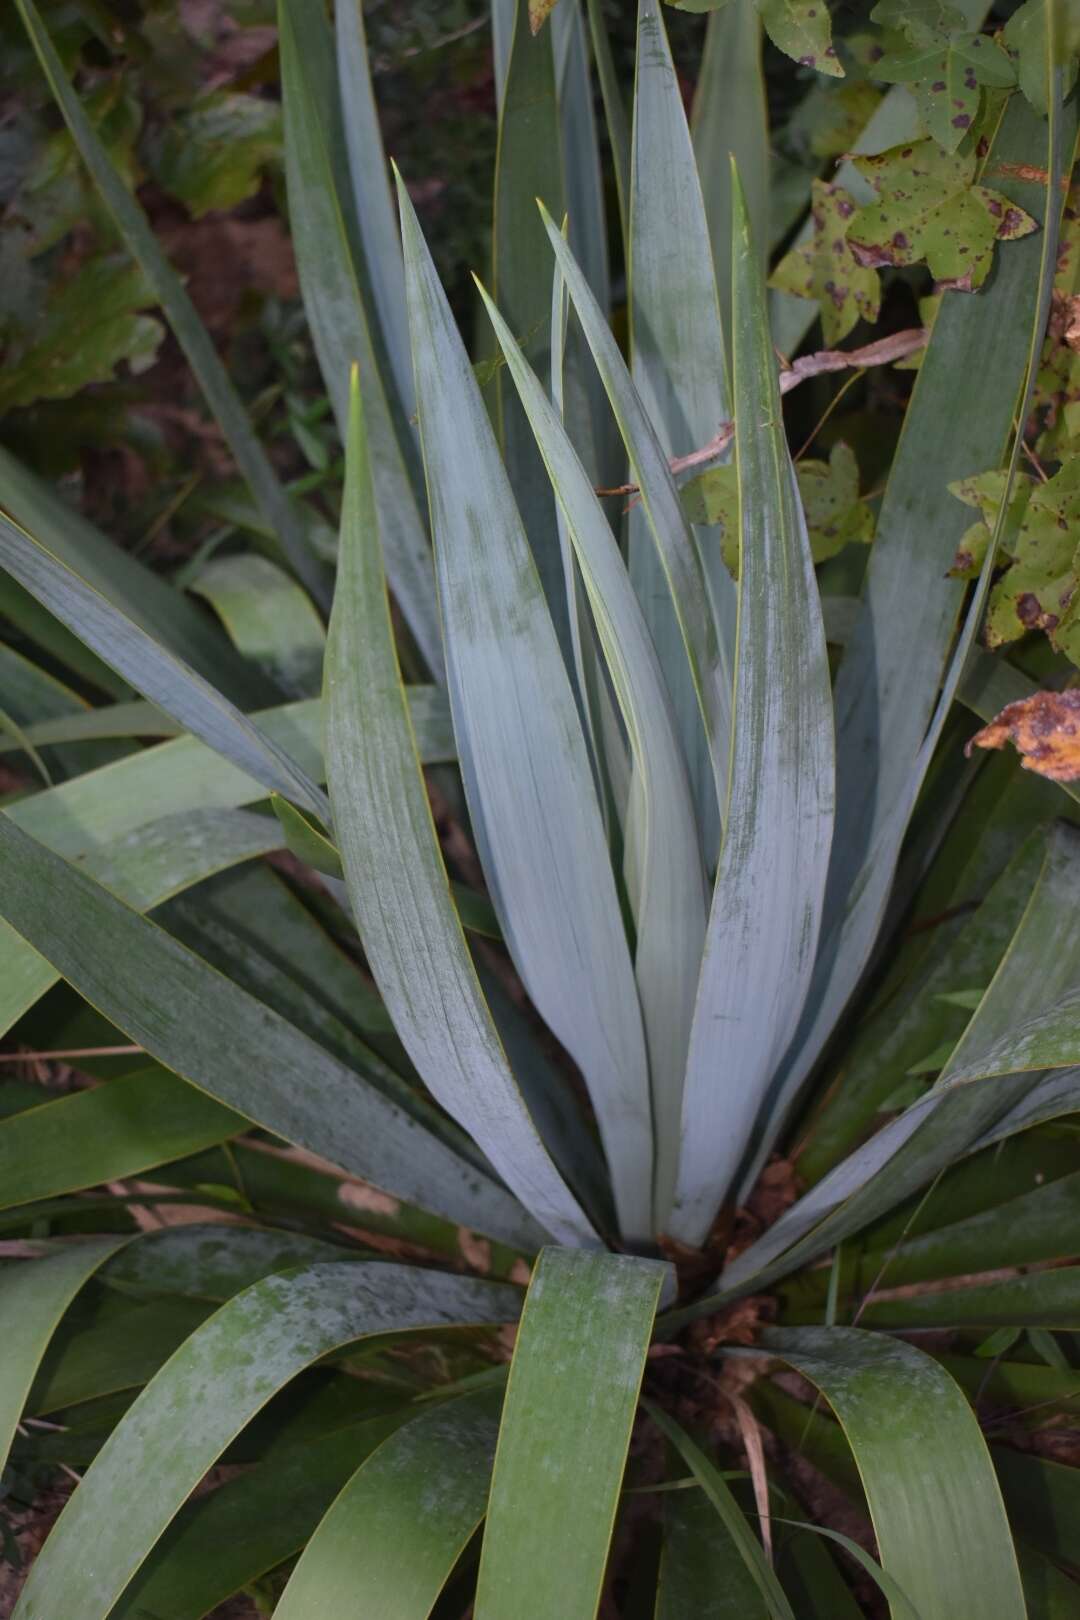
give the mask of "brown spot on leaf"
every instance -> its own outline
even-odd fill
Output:
[[[1064,329],[1064,340],[1068,347],[1076,353],[1080,353],[1080,295],[1071,295],[1065,300],[1066,310],[1066,323]]]
[[[1010,741],[1020,750],[1022,767],[1054,781],[1066,782],[1080,779],[1080,688],[1062,692],[1041,691],[1008,705],[995,719],[972,737],[964,750],[969,757],[973,747],[1001,749]]]
[[[1042,608],[1036,595],[1031,592],[1024,592],[1016,599],[1016,609],[1018,617],[1027,628],[1034,628],[1038,626],[1042,618]]]

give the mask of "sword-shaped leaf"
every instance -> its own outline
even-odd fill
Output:
[[[405,455],[415,453],[403,408],[394,413],[383,379],[381,345],[374,340],[353,253],[357,228],[341,148],[342,133],[332,38],[324,14],[301,0],[279,0],[281,65],[285,115],[285,153],[290,215],[302,292],[318,360],[343,442],[348,430],[350,369],[359,363],[365,376],[373,473],[389,577],[397,599],[432,674],[440,678],[442,658],[429,543]],[[381,146],[367,157],[373,164],[381,161]]]
[[[538,1259],[522,1315],[503,1409],[477,1587],[475,1620],[552,1620],[592,1620],[597,1611],[648,1344],[665,1267],[657,1263],[599,1253],[547,1249]]]
[[[395,1620],[424,1620],[485,1514],[502,1397],[500,1390],[467,1395],[414,1417],[383,1442],[348,1481],[311,1538],[275,1609],[276,1620],[321,1620],[328,1616],[394,1615]]]
[[[404,186],[400,190],[420,432],[428,482],[451,706],[464,782],[484,870],[508,948],[537,1008],[581,1068],[596,1113],[623,1235],[641,1237],[651,1231],[652,1126],[641,1014],[596,792],[575,701],[522,524],[474,376]]]
[[[1026,1612],[1011,1534],[991,1461],[977,1421],[960,1389],[936,1362],[914,1346],[855,1328],[767,1329],[761,1344],[815,1384],[828,1400],[846,1434],[865,1489],[884,1570],[895,1580],[920,1620],[953,1620],[957,1614],[977,1613],[986,1620],[1025,1620]],[[910,1620],[910,1615],[894,1602],[894,1620]]]
[[[457,1329],[513,1319],[520,1305],[516,1289],[389,1263],[350,1265],[323,1263],[260,1281],[230,1301],[189,1337],[143,1391],[101,1450],[63,1512],[31,1572],[14,1611],[14,1620],[46,1620],[53,1616],[78,1614],[82,1620],[103,1620],[191,1492],[237,1434],[287,1382],[320,1358],[362,1340],[426,1330]]]
[[[596,1242],[592,1226],[554,1164],[521,1095],[478,980],[451,894],[416,752],[390,621],[358,382],[354,381],[339,571],[327,658],[327,742],[330,786],[349,899],[373,973],[402,1042],[432,1094],[473,1137],[543,1227],[574,1242]],[[454,659],[448,659],[453,691]]]
[[[656,1184],[672,1188],[678,1150],[683,1069],[705,929],[705,898],[702,863],[685,766],[663,677],[648,629],[614,537],[587,476],[553,408],[492,300],[480,290],[538,443],[561,508],[635,759],[631,806],[627,832],[628,861],[636,851],[636,869],[627,874],[637,922],[636,972],[648,1043],[657,1153]]]
[[[811,980],[823,906],[833,822],[834,752],[828,657],[810,546],[784,429],[777,376],[767,321],[762,272],[753,248],[744,200],[735,182],[733,342],[740,521],[740,569],[731,775],[721,851],[691,1037],[683,1102],[683,1142],[671,1229],[679,1240],[700,1245],[735,1174],[776,1068],[799,1019]]]
[[[270,789],[304,805],[318,815],[325,814],[325,796],[286,751],[188,665],[155,640],[63,562],[7,518],[0,516],[0,565],[131,684],[197,736]]]
[[[424,1125],[299,1030],[81,872],[0,816],[0,914],[89,1001],[155,1058],[221,1102],[287,1139],[402,1197],[462,1223],[528,1245],[535,1228],[513,1198],[438,1137],[439,1115],[417,1100]]]
[[[723,331],[704,200],[677,77],[658,0],[639,0],[630,205],[629,308],[633,381],[644,409],[668,457],[686,454],[711,440],[730,416]],[[691,778],[699,825],[710,871],[715,865],[721,811],[705,732],[678,618],[644,508],[638,502],[628,516],[629,568],[669,689]],[[698,539],[719,632],[730,665],[734,658],[736,589],[723,560],[718,531],[699,531]]]

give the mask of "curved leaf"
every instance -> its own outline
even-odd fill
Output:
[[[81,1620],[103,1620],[188,1496],[229,1443],[281,1387],[316,1360],[364,1338],[501,1321],[516,1314],[518,1294],[509,1288],[388,1263],[342,1266],[330,1262],[261,1281],[229,1302],[187,1340],[146,1388],[107,1441],[64,1510],[33,1567],[15,1609],[12,1620],[47,1620],[50,1616],[79,1614]]]
[[[424,1124],[281,1017],[87,877],[0,816],[0,913],[94,1005],[152,1055],[217,1099],[284,1137],[399,1195],[470,1226],[527,1246],[535,1229],[514,1200],[447,1144],[447,1132],[435,1110],[401,1089],[399,1096],[423,1118]]]
[[[8,1208],[134,1175],[223,1141],[247,1128],[248,1121],[166,1071],[151,1067],[120,1077],[105,1085],[39,1104],[0,1122],[0,1208]]]
[[[125,1237],[90,1239],[43,1259],[7,1265],[0,1274],[0,1311],[4,1324],[5,1350],[0,1376],[0,1468],[6,1461],[11,1442],[39,1366],[58,1323],[75,1295],[100,1266],[129,1240]]]
[[[386,596],[358,385],[354,382],[354,405],[349,437],[340,563],[327,660],[328,753],[331,791],[349,898],[371,967],[399,1036],[432,1093],[470,1133],[542,1226],[579,1242],[596,1242],[592,1227],[551,1160],[522,1099],[478,981],[451,895],[409,723]]]
[[[235,646],[256,665],[266,670],[284,694],[298,697],[308,695],[320,686],[325,638],[324,627],[307,594],[272,561],[254,553],[215,557],[203,568],[190,588],[209,602],[223,622]]]
[[[469,1394],[421,1413],[386,1439],[349,1480],[310,1540],[275,1609],[276,1620],[318,1620],[331,1615],[347,1620],[381,1613],[399,1620],[425,1620],[486,1510],[502,1391]]]
[[[403,1420],[400,1412],[373,1418],[294,1445],[185,1504],[110,1613],[109,1620],[197,1620],[301,1549],[356,1466]]]
[[[516,1620],[593,1620],[597,1610],[646,1353],[665,1267],[656,1263],[609,1255],[546,1249],[537,1262],[521,1318],[500,1427],[475,1603],[476,1620],[497,1620],[512,1613]]]
[[[960,1390],[935,1361],[911,1345],[852,1328],[766,1329],[761,1345],[813,1382],[828,1400],[847,1436],[865,1489],[882,1562],[922,1620],[954,1620],[957,1614],[977,1613],[986,1620],[1025,1620],[1026,1612],[1010,1530],[986,1447],[976,1420]]]

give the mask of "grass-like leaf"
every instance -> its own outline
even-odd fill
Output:
[[[801,1014],[814,966],[833,828],[834,766],[831,693],[826,645],[809,541],[783,426],[779,392],[765,309],[764,288],[738,183],[735,187],[733,340],[740,523],[740,567],[733,740],[727,812],[693,1025],[683,1103],[683,1142],[671,1229],[683,1241],[701,1243],[737,1169],[776,1068]]]
[[[581,1068],[598,1119],[623,1234],[640,1238],[651,1231],[652,1134],[646,1053],[640,1009],[596,792],[575,701],[523,527],[473,373],[404,187],[400,192],[421,439],[427,475],[446,648],[448,686],[461,767],[482,864],[507,945],[534,1004]]]
[[[452,899],[413,740],[390,620],[359,390],[355,382],[339,571],[327,661],[327,730],[330,788],[349,898],[371,967],[402,1042],[432,1093],[470,1133],[546,1229],[575,1242],[596,1242],[591,1224],[556,1169],[527,1111],[479,984]]]
[[[44,1620],[44,1616],[78,1614],[86,1620],[103,1620],[185,1500],[232,1439],[281,1387],[320,1357],[366,1338],[503,1321],[516,1315],[519,1296],[511,1288],[389,1264],[339,1266],[330,1262],[261,1281],[228,1303],[186,1341],[144,1391],[106,1443],[69,1502],[31,1572],[14,1611],[13,1620]]]
[[[665,1268],[655,1263],[602,1254],[545,1249],[538,1260],[520,1322],[500,1428],[476,1594],[476,1620],[499,1620],[512,1613],[519,1620],[592,1620],[598,1605],[647,1346]]]
[[[425,1620],[485,1512],[497,1437],[502,1391],[474,1393],[421,1412],[384,1441],[349,1480],[312,1537],[275,1610],[276,1620],[322,1620],[323,1616],[370,1612],[392,1614],[400,1620]]]

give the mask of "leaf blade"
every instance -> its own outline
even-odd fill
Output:
[[[547,1249],[538,1260],[523,1311],[500,1426],[476,1596],[476,1620],[490,1620],[512,1613],[524,1620],[546,1620],[555,1613],[569,1620],[589,1620],[596,1613],[650,1330],[665,1268],[655,1263],[610,1255]]]

